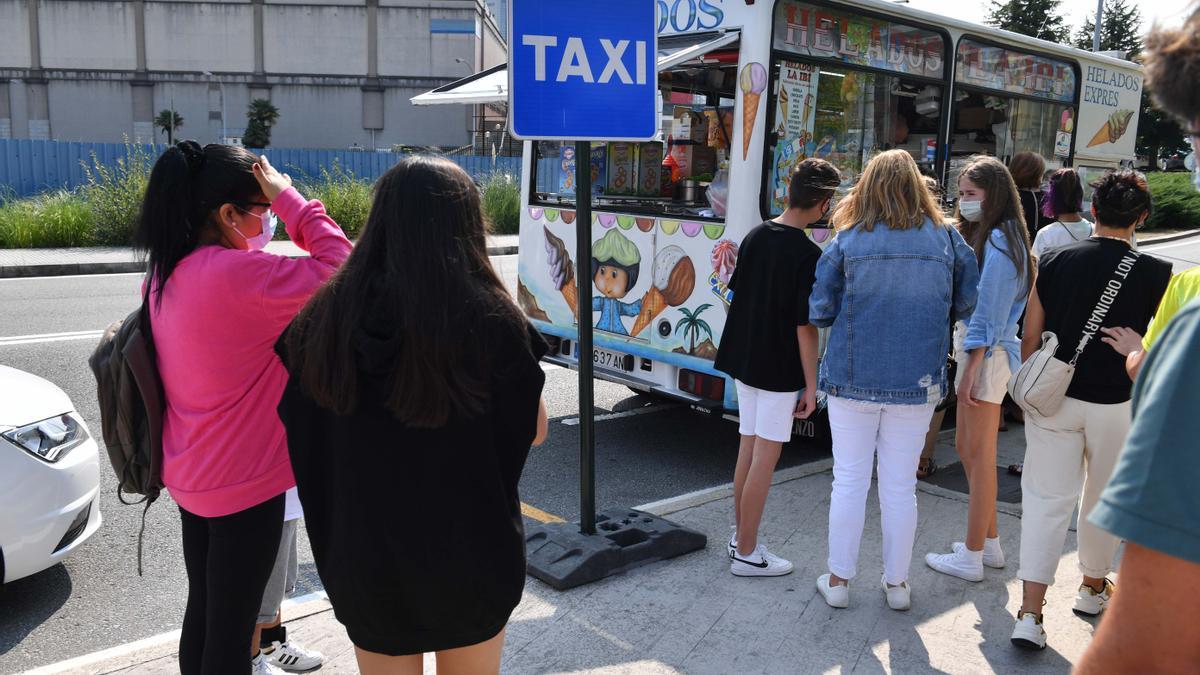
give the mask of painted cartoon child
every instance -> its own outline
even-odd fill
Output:
[[[593,282],[600,295],[592,298],[592,310],[601,313],[595,329],[621,335],[629,334],[622,321],[621,316],[636,317],[640,314],[642,301],[627,303],[621,301],[636,284],[639,272],[641,257],[636,245],[614,228],[593,245],[593,256],[591,262]]]

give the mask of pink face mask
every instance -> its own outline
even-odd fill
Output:
[[[230,228],[239,236],[247,241],[249,250],[263,250],[273,238],[276,230],[278,221],[276,215],[268,209],[259,215],[261,222],[261,230],[260,234],[253,237],[248,237],[242,233],[235,225]],[[246,213],[250,212],[242,210]]]

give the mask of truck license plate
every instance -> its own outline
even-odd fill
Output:
[[[593,362],[595,366],[602,368],[627,372],[632,370],[632,358],[627,355],[616,352],[597,348],[593,348]]]

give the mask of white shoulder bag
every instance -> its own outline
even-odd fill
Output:
[[[1058,336],[1050,331],[1042,332],[1042,346],[1026,360],[1008,382],[1008,392],[1015,403],[1027,412],[1046,417],[1054,415],[1060,408],[1073,377],[1077,361],[1087,345],[1099,330],[1102,319],[1110,309],[1139,255],[1136,251],[1130,250],[1121,260],[1084,325],[1083,334],[1069,363],[1055,357],[1059,344]]]

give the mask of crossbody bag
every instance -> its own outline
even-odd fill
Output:
[[[1021,366],[1008,382],[1008,391],[1012,399],[1025,411],[1044,417],[1055,415],[1061,406],[1073,377],[1078,359],[1100,328],[1100,321],[1092,321],[1092,317],[1103,310],[1102,316],[1107,314],[1124,284],[1124,279],[1132,270],[1139,255],[1137,251],[1130,250],[1121,259],[1101,293],[1099,299],[1085,322],[1082,334],[1071,360],[1066,362],[1055,357],[1060,342],[1055,332],[1043,331],[1041,338],[1041,345]]]

